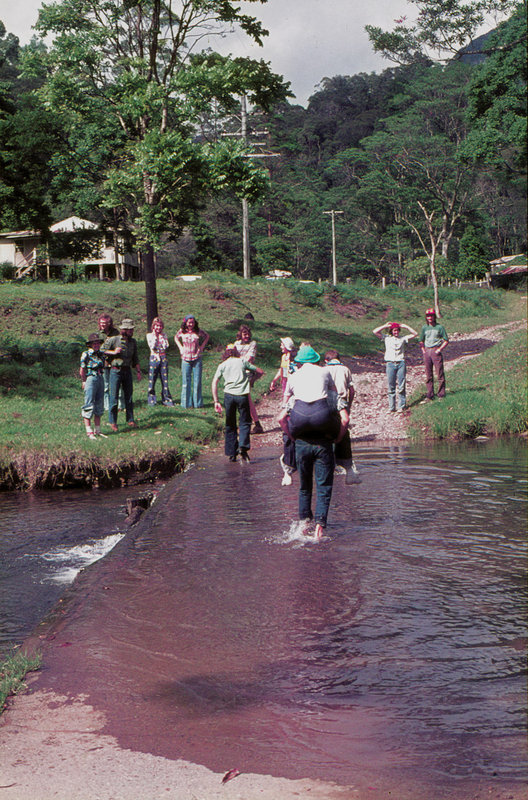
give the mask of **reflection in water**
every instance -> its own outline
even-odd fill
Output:
[[[449,787],[453,798],[465,782],[483,777],[504,786],[523,779],[525,767],[525,530],[526,447],[522,443],[414,449],[399,447],[361,452],[363,484],[347,488],[338,477],[325,540],[311,543],[295,526],[297,489],[281,487],[277,454],[260,450],[249,465],[226,463],[222,456],[205,456],[195,468],[171,481],[146,520],[78,583],[79,598],[95,583],[106,588],[79,602],[62,636],[78,646],[59,650],[60,640],[50,646],[45,656],[64,687],[88,693],[91,704],[106,709],[108,733],[117,736],[122,746],[201,763],[219,771],[234,765],[241,770],[293,777],[313,777],[356,785],[395,780],[419,782],[434,797],[436,787]]]

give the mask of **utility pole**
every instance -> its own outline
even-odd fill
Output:
[[[246,280],[251,277],[250,255],[249,232],[249,211],[247,197],[242,198],[242,227],[243,249],[243,276]],[[241,99],[241,136],[244,142],[247,143],[247,104],[246,97],[244,94]]]
[[[337,211],[332,209],[332,210],[323,212],[324,214],[331,215],[332,227],[332,284],[335,286],[337,283],[337,275],[336,252],[336,244],[335,221],[335,216],[339,214],[343,214],[343,211]]]
[[[251,278],[250,253],[249,228],[249,208],[247,198],[242,198],[242,205],[243,273],[244,278]],[[241,139],[245,144],[248,143],[247,116],[247,100],[245,95],[242,95],[241,101],[240,129],[233,133],[223,132],[222,136],[233,136]],[[254,142],[249,142],[256,151],[247,154],[247,158],[262,158],[277,157],[281,154],[271,152],[266,148]],[[252,131],[251,136],[267,136],[268,130],[263,131]]]

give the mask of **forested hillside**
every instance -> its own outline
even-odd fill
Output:
[[[93,27],[103,0],[90,0],[90,25],[72,0],[65,0],[56,14],[53,5],[40,14],[39,33],[57,36],[51,48],[36,39],[26,48],[0,26],[0,230],[38,228],[72,214],[128,231],[142,251],[145,265],[155,253],[158,276],[223,268],[242,273],[242,197],[249,200],[251,270],[254,275],[285,268],[301,279],[328,279],[332,263],[331,210],[335,211],[338,278],[386,279],[403,286],[426,281],[433,265],[440,279],[483,277],[492,258],[526,251],[526,3],[518,2],[508,20],[442,64],[417,51],[379,74],[323,76],[306,109],[289,102],[287,84],[261,63],[204,53],[187,61],[167,39],[155,40],[151,51],[164,68],[137,67],[138,59],[123,55],[121,42],[109,45],[114,19]],[[250,98],[246,137],[240,137],[239,95]],[[134,8],[126,6],[116,31],[134,28]],[[373,46],[384,51],[397,40],[373,30]],[[142,5],[163,15],[163,3],[145,1]],[[259,28],[244,19],[248,34],[258,39]],[[228,2],[230,16],[238,20],[236,7]],[[145,29],[143,46],[152,32]]]
[[[387,278],[402,285],[423,281],[428,274],[432,239],[437,245],[436,266],[440,279],[484,277],[490,259],[526,250],[526,79],[525,7],[484,41],[487,51],[498,41],[506,49],[482,55],[477,66],[459,58],[443,66],[424,60],[380,73],[324,78],[305,109],[285,103],[264,119],[261,114],[252,120],[255,130],[268,130],[268,147],[280,156],[269,158],[270,190],[264,203],[252,208],[250,224],[255,270],[286,269],[305,279],[328,278],[331,265],[331,219],[322,212],[334,209],[344,213],[336,218],[336,240],[339,277]],[[239,207],[226,199],[211,204],[199,233],[196,265],[227,263],[241,270]]]

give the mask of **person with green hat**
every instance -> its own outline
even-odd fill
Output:
[[[88,347],[81,355],[79,373],[84,393],[84,402],[81,412],[85,425],[85,429],[89,439],[94,440],[100,433],[100,422],[104,407],[104,388],[103,373],[105,361],[104,355],[100,350],[103,338],[100,334],[92,333],[88,338],[86,343]],[[92,428],[92,417],[94,421],[94,428]]]
[[[331,395],[337,396],[337,390],[329,369],[319,366],[320,356],[310,344],[302,345],[294,359],[298,369],[289,376],[284,394],[284,408],[277,419],[284,433],[295,441],[295,458],[300,481],[299,492],[299,517],[301,521],[315,521],[315,539],[322,538],[326,524],[332,493],[335,463],[333,444],[342,438],[348,425],[348,414],[344,405],[338,401],[338,412],[331,401]],[[314,478],[316,489],[315,515],[311,511]]]
[[[104,344],[105,355],[110,363],[109,414],[110,429],[117,431],[118,398],[121,387],[123,388],[127,424],[133,428],[137,427],[134,417],[132,368],[136,369],[138,382],[142,377],[141,370],[139,365],[136,340],[133,338],[134,324],[130,318],[124,318],[119,327],[119,335],[107,338]]]

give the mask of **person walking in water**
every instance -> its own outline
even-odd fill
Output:
[[[224,382],[225,434],[225,453],[231,462],[236,462],[239,452],[243,461],[249,461],[251,418],[249,402],[250,384],[249,375],[253,374],[258,378],[264,374],[262,370],[239,356],[235,344],[227,344],[223,360],[216,370],[212,383],[212,393],[215,411],[221,414],[222,410],[218,395],[218,385],[221,377]],[[239,416],[239,424],[237,430],[237,412]]]
[[[281,360],[279,368],[272,380],[270,384],[270,391],[274,391],[277,384],[280,380],[281,390],[284,395],[284,393],[290,370],[291,365],[295,356],[296,350],[295,345],[291,337],[284,337],[280,339]]]
[[[300,347],[295,359],[298,369],[289,376],[284,394],[285,405],[278,418],[278,422],[285,434],[295,440],[295,458],[300,481],[299,492],[299,519],[304,522],[315,521],[315,539],[322,538],[327,522],[328,513],[332,494],[335,465],[333,443],[341,440],[348,425],[348,414],[342,403],[338,414],[330,399],[331,392],[337,394],[337,390],[329,370],[319,366],[320,356],[309,344]],[[311,512],[314,477],[316,489],[315,515]]]
[[[149,367],[148,405],[155,405],[157,401],[155,390],[155,385],[159,376],[161,387],[161,398],[163,405],[173,407],[174,403],[171,396],[168,384],[168,361],[166,352],[169,346],[169,342],[164,332],[164,325],[161,318],[157,317],[153,319],[150,332],[146,334],[147,342],[150,350]]]
[[[434,383],[433,368],[436,373],[438,383],[437,394],[438,398],[443,398],[446,392],[445,381],[444,364],[442,352],[449,343],[448,337],[444,326],[436,322],[436,311],[432,307],[425,311],[426,324],[422,328],[419,337],[420,346],[422,350],[426,376],[427,396],[423,402],[434,400]]]
[[[241,324],[234,344],[240,357],[252,364],[255,363],[257,352],[257,342],[252,337],[251,330],[247,324]],[[252,434],[263,434],[264,430],[260,421],[257,409],[254,403],[250,392],[249,399],[250,411],[253,424]],[[253,374],[250,377],[250,387],[252,387],[256,378]]]
[[[350,419],[350,412],[355,393],[352,374],[349,368],[342,362],[338,351],[331,349],[326,352],[324,357],[325,367],[329,370],[337,390],[337,395]],[[358,484],[362,482],[359,472],[353,459],[350,432],[347,424],[343,437],[335,446],[335,455],[336,465],[345,470],[345,481],[346,485]]]
[[[202,387],[202,354],[209,340],[209,336],[205,331],[200,329],[198,323],[194,315],[190,314],[185,316],[181,326],[175,337],[175,342],[181,354],[182,361],[181,365],[182,373],[181,406],[185,408],[203,408]]]
[[[417,333],[414,329],[405,324],[396,322],[388,322],[372,330],[373,334],[384,341],[385,347],[385,359],[388,390],[389,412],[403,412],[406,407],[406,373],[405,348],[407,344]],[[404,336],[400,336],[402,326],[410,332]],[[396,410],[396,385],[398,389],[398,407]]]

